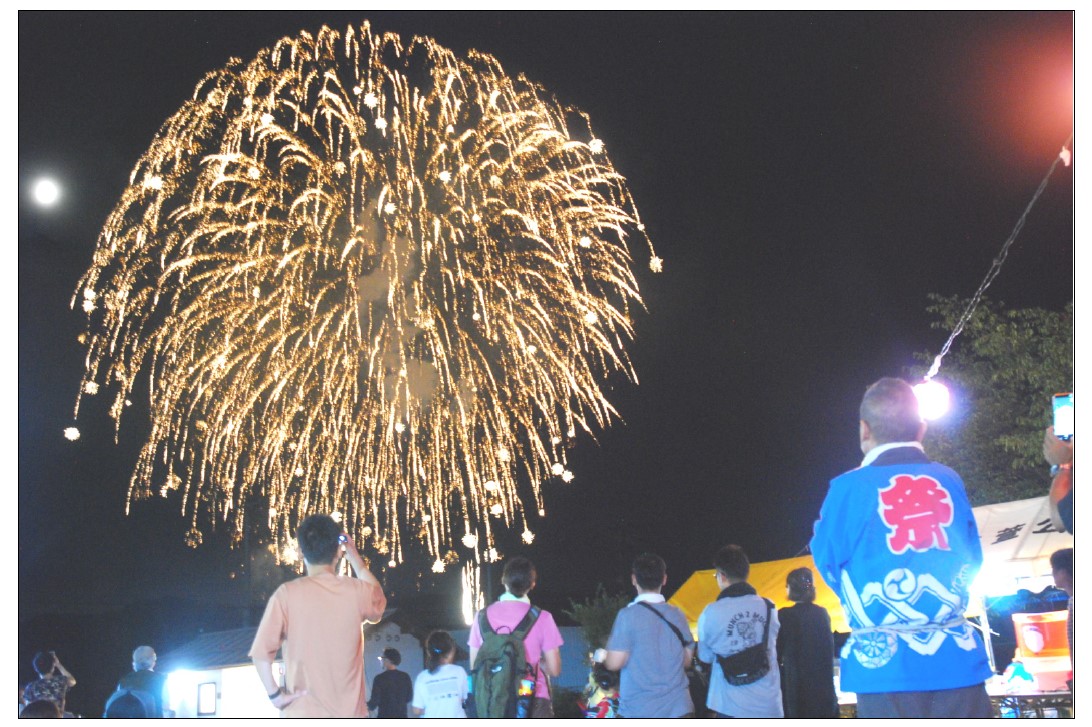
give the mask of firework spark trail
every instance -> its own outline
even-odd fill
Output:
[[[585,114],[564,107],[524,77],[510,79],[492,57],[472,51],[464,61],[429,39],[374,34],[366,21],[360,27],[283,39],[247,64],[237,59],[201,80],[192,99],[167,121],[132,172],[129,185],[106,223],[76,295],[89,317],[86,370],[80,396],[109,384],[116,427],[139,376],[148,376],[152,423],[131,478],[129,501],[180,489],[193,545],[205,524],[224,518],[237,540],[247,528],[247,501],[268,502],[268,526],[283,545],[301,517],[312,511],[340,511],[349,530],[368,535],[375,550],[400,562],[403,534],[419,535],[440,562],[459,540],[479,554],[495,554],[494,525],[527,527],[517,481],[530,481],[537,510],[543,512],[541,482],[555,476],[573,479],[566,467],[565,440],[608,425],[616,415],[600,385],[615,370],[637,380],[622,344],[633,336],[630,309],[641,302],[626,239],[642,226],[623,178],[613,169]]]

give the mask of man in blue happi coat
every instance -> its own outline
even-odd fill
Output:
[[[912,388],[902,380],[885,377],[868,388],[860,405],[860,444],[865,457],[860,466],[832,480],[810,545],[818,571],[840,598],[852,632],[841,654],[841,690],[858,694],[858,717],[991,717],[992,709],[983,683],[992,673],[981,636],[965,618],[971,584],[983,560],[976,523],[961,479],[952,469],[928,459],[921,444],[925,429]]]

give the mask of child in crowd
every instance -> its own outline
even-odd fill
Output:
[[[412,705],[412,714],[428,718],[465,718],[464,703],[467,697],[467,673],[462,667],[452,664],[455,658],[456,646],[450,634],[445,631],[434,631],[428,637],[426,643],[426,670],[417,675],[414,685]]]
[[[585,707],[584,714],[586,718],[613,718],[617,717],[619,699],[619,672],[611,671],[598,662],[594,665],[584,692],[584,701]]]

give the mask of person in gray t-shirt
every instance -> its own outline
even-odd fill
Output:
[[[666,582],[666,567],[663,559],[653,553],[637,556],[632,569],[632,582],[638,593],[636,599],[617,614],[606,649],[597,650],[595,660],[611,670],[620,670],[619,715],[628,718],[675,718],[692,716],[694,711],[685,669],[692,662],[694,645],[686,618],[678,608],[666,603],[660,591]]]

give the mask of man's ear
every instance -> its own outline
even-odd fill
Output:
[[[666,586],[667,580],[667,575],[666,570],[661,584],[661,588],[665,586]]]
[[[928,427],[927,422],[923,420],[919,428],[916,440],[918,443],[922,442],[927,431]]]
[[[859,438],[861,443],[868,441],[872,436],[870,425],[863,419],[859,421]]]

